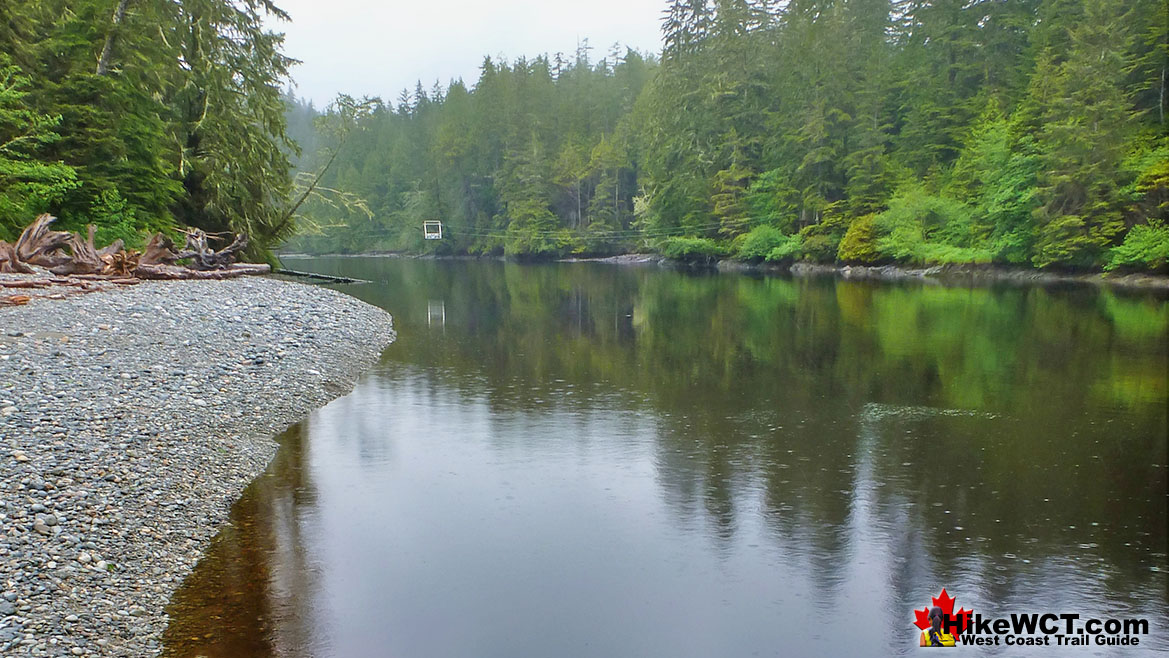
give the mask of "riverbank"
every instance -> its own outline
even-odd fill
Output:
[[[799,277],[833,276],[853,280],[907,281],[914,280],[942,285],[973,286],[1000,284],[1035,285],[1077,284],[1169,292],[1169,276],[1153,274],[1088,272],[1070,273],[994,265],[944,265],[925,267],[915,267],[894,265],[872,266],[804,263],[787,264],[760,262],[756,263],[725,259],[702,264],[675,260],[657,254],[639,253],[602,257],[561,258],[554,262],[589,262],[631,266],[657,266],[683,269],[766,274],[788,274]],[[332,254],[320,256],[301,254],[284,254],[281,258],[295,259],[329,257],[364,257],[475,260],[506,260],[498,256],[451,256],[413,255],[396,252],[361,254]]]
[[[1083,284],[1127,288],[1169,291],[1169,277],[1151,274],[1090,272],[1086,273],[1068,273],[990,265],[942,265],[926,267],[915,267],[895,265],[871,266],[797,262],[790,264],[760,262],[756,263],[725,259],[707,263],[688,263],[653,254],[625,254],[602,258],[570,259],[566,262],[597,262],[621,265],[655,265],[688,269],[712,269],[721,272],[741,272],[771,274],[790,274],[797,277],[833,276],[851,280],[905,281],[914,280],[945,285],[986,285],[1001,283],[1030,285]]]
[[[997,284],[1042,285],[1076,284],[1135,289],[1169,291],[1169,277],[1157,275],[1130,273],[1062,273],[1023,268],[1010,268],[998,266],[950,265],[915,268],[895,266],[873,266],[823,265],[796,263],[789,268],[793,276],[838,276],[845,279],[893,281],[908,280],[918,280],[946,285],[973,286]]]
[[[167,601],[198,560],[244,487],[262,472],[276,451],[272,437],[316,408],[350,390],[359,372],[373,363],[395,336],[388,313],[333,290],[253,277],[229,281],[152,282],[55,299],[37,297],[24,306],[0,309],[0,654],[43,656],[147,656],[159,652]]]

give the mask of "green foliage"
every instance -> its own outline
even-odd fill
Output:
[[[138,229],[138,225],[135,208],[119,195],[116,189],[107,189],[102,192],[91,208],[90,222],[98,227],[95,237],[95,244],[106,245],[120,239],[129,247],[139,247],[143,244],[142,234]]]
[[[848,220],[845,216],[830,212],[821,222],[802,228],[799,233],[801,252],[805,259],[817,262],[833,262],[838,252],[840,243],[848,227]]]
[[[253,257],[262,257],[267,248],[293,235],[295,228],[292,217],[285,211],[292,191],[287,147],[285,107],[281,89],[293,61],[280,51],[284,37],[263,27],[261,8],[266,8],[278,18],[288,18],[268,3],[239,5],[225,0],[186,0],[178,4],[177,30],[186,66],[175,100],[179,144],[183,145],[178,173],[187,192],[176,212],[178,221],[203,228],[247,233],[252,240],[248,250]]]
[[[985,264],[993,261],[993,253],[991,249],[972,247],[963,247],[934,243],[925,243],[918,246],[915,262],[925,265],[958,264]]]
[[[770,251],[765,259],[769,262],[789,262],[795,260],[803,251],[803,245],[801,236],[797,234],[785,236],[784,240]]]
[[[726,169],[716,172],[713,178],[711,201],[713,218],[718,221],[720,233],[726,236],[735,236],[741,234],[745,229],[749,220],[747,205],[744,196],[753,173],[736,162]]]
[[[1032,261],[1037,267],[1058,266],[1088,267],[1101,262],[1108,248],[1116,242],[1124,230],[1123,211],[1127,199],[1120,193],[1124,182],[1117,179],[1127,142],[1136,136],[1136,116],[1132,111],[1129,89],[1125,89],[1125,73],[1133,57],[1133,49],[1141,47],[1132,34],[1130,21],[1134,10],[1112,0],[1083,0],[1084,19],[1068,27],[1069,42],[1065,53],[1049,48],[1041,54],[1032,80],[1027,109],[1039,120],[1038,132],[1042,170],[1037,191],[1040,203],[1034,214],[1036,243]]]
[[[1153,0],[1013,0],[1009,2],[848,2],[739,0],[713,3],[678,0],[667,7],[662,60],[628,50],[594,62],[586,46],[569,56],[484,60],[479,80],[426,91],[420,86],[360,121],[363,142],[345,149],[321,186],[368,200],[369,215],[334,220],[314,244],[357,249],[386,245],[408,250],[543,256],[656,248],[689,257],[712,258],[713,245],[746,260],[801,258],[818,262],[996,263],[1050,267],[1102,267],[1132,227],[1169,217],[1169,158],[1161,77],[1166,57],[1163,13]],[[418,218],[405,205],[410,190],[425,190],[430,217],[443,219],[451,237],[438,245],[418,240]],[[301,171],[317,171],[334,149],[323,145],[299,163]],[[312,108],[291,102],[289,119],[304,127]],[[319,130],[303,137],[306,144],[328,142]],[[304,214],[331,216],[314,202]]]
[[[1036,252],[1031,261],[1038,267],[1059,266],[1087,267],[1096,262],[1105,246],[1111,242],[1119,230],[1121,219],[1118,210],[1104,214],[1092,216],[1064,215],[1043,218],[1037,230]],[[1098,223],[1104,223],[1103,230],[1094,225]]]
[[[291,61],[280,52],[282,37],[264,27],[264,16],[288,19],[271,1],[236,3],[229,0],[181,0],[163,3],[45,0],[0,11],[8,29],[0,29],[0,155],[0,233],[8,233],[43,210],[60,216],[62,229],[81,230],[88,221],[98,224],[98,240],[120,238],[135,244],[143,232],[169,229],[176,221],[212,231],[229,230],[247,233],[252,257],[263,257],[269,247],[294,231],[288,207],[291,178],[287,152],[295,150],[285,137],[285,106],[280,95]]]
[[[20,74],[20,68],[10,64],[6,55],[0,54],[0,239],[13,240],[33,216],[46,211],[72,189],[76,187],[76,174],[72,168],[61,163],[45,161],[39,157],[46,147],[59,139],[56,129],[61,117],[44,115],[29,109],[25,100],[30,79]]]
[[[666,257],[682,261],[699,263],[710,262],[726,256],[730,255],[730,248],[721,242],[709,238],[687,237],[672,237],[664,240],[660,247],[660,252]]]
[[[876,247],[877,231],[873,214],[867,214],[852,220],[838,247],[837,260],[846,263],[870,264],[878,262],[882,256]]]
[[[1163,135],[1137,139],[1124,163],[1125,169],[1135,174],[1133,184],[1121,192],[1135,200],[1133,211],[1136,216],[1151,219],[1157,218],[1169,221],[1169,136]]]
[[[371,218],[347,217],[343,222],[316,216],[323,211],[318,203],[305,203],[306,223],[319,220],[323,235],[295,238],[289,247],[330,250],[355,242],[389,244],[396,249],[541,257],[570,253],[615,253],[636,246],[634,198],[648,192],[639,188],[630,132],[625,121],[656,65],[653,60],[631,51],[594,63],[583,49],[572,62],[544,57],[507,62],[485,59],[479,82],[470,88],[459,80],[444,90],[404,92],[396,107],[384,107],[357,121],[363,138],[346,146],[320,181],[321,189],[346,192],[366,200]],[[423,190],[427,196],[428,218],[444,221],[445,240],[421,242],[421,218],[403,210],[411,190]],[[301,171],[318,171],[334,151],[325,147],[300,159]],[[309,108],[293,100],[291,114],[301,117]],[[696,223],[709,223],[709,217],[694,217]]]
[[[1169,262],[1169,228],[1163,220],[1153,219],[1146,224],[1134,226],[1128,233],[1122,244],[1110,250],[1108,262],[1104,269],[1131,268],[1165,272],[1167,262]]]
[[[1033,245],[1032,214],[1037,206],[1036,182],[1040,162],[1034,151],[1033,140],[1015,135],[1019,129],[1003,116],[996,102],[991,102],[973,130],[951,173],[946,194],[967,203],[972,209],[972,240],[988,246],[996,261],[1013,264],[1025,263],[1029,259]]]
[[[785,232],[792,232],[799,209],[797,201],[798,193],[790,184],[789,173],[782,168],[776,168],[762,174],[754,180],[748,189],[746,200],[750,215],[780,229]]]
[[[554,233],[555,217],[545,204],[536,199],[526,198],[509,202],[508,207],[508,216],[510,220],[505,246],[505,254],[515,256],[543,256],[552,255],[560,246]]]
[[[302,229],[289,247],[327,251],[400,250],[434,253],[504,253],[518,257],[610,253],[655,246],[684,258],[805,259],[826,262],[993,262],[1052,267],[1158,267],[1159,222],[1169,220],[1169,144],[1166,140],[1164,13],[1154,0],[1013,0],[1009,2],[844,2],[747,0],[669,3],[662,58],[618,48],[596,61],[585,43],[574,54],[484,61],[478,81],[404,91],[395,104],[342,96],[323,113],[282,93],[292,61],[281,52],[283,37],[265,27],[264,18],[287,19],[270,1],[195,0],[121,5],[113,0],[45,0],[0,8],[0,237],[10,237],[37,212],[54,212],[70,230],[95,221],[101,237],[138,241],[143,233],[182,224],[249,233],[256,258]],[[421,221],[442,219],[448,239],[422,241]]]
[[[789,237],[778,229],[771,226],[763,225],[757,226],[746,233],[735,238],[732,244],[732,249],[736,258],[747,261],[758,261],[766,259],[771,252],[788,241]]]
[[[889,202],[889,209],[875,216],[874,223],[878,234],[876,248],[881,257],[905,264],[921,264],[943,262],[961,262],[953,260],[964,254],[977,258],[976,263],[988,260],[983,250],[973,249],[972,212],[968,206],[954,199],[932,194],[919,185],[910,185],[905,187]]]

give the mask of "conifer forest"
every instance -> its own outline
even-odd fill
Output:
[[[661,52],[567,43],[570,52],[482,60],[478,80],[433,81],[385,98],[343,96],[322,108],[297,97],[281,36],[262,21],[283,14],[270,0],[33,0],[0,4],[0,239],[12,239],[37,213],[52,212],[66,229],[97,224],[100,239],[139,244],[148,233],[185,226],[247,233],[256,259],[278,249],[324,253],[387,251],[542,258],[652,252],[678,259],[921,265],[959,263],[1093,270],[1165,271],[1169,247],[1169,5],[1161,0],[683,0],[663,3]],[[443,221],[444,240],[423,240],[425,220]]]

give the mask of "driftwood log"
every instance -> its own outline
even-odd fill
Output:
[[[131,285],[142,279],[222,279],[251,274],[262,274],[270,271],[270,266],[262,264],[239,264],[235,262],[248,243],[246,235],[235,235],[227,247],[217,250],[208,245],[208,240],[225,240],[224,234],[209,234],[195,228],[184,230],[186,241],[184,249],[177,252],[173,241],[161,233],[153,235],[142,252],[125,249],[121,239],[99,250],[94,242],[97,227],[89,225],[85,239],[75,233],[50,230],[55,217],[45,214],[40,216],[22,232],[14,245],[0,240],[0,273],[36,274],[34,266],[48,269],[53,274],[73,278],[54,282],[71,284],[74,279],[101,279],[124,285]],[[26,303],[13,299],[25,296],[9,296],[4,303]],[[34,284],[7,287],[41,287]],[[183,261],[188,261],[191,265],[179,265]]]
[[[230,245],[219,251],[212,249],[208,244],[208,240],[223,240],[222,234],[209,234],[199,229],[191,229],[184,231],[186,238],[185,249],[178,254],[180,259],[191,259],[193,267],[198,270],[216,270],[225,268],[235,262],[236,254],[247,247],[247,238],[241,234],[236,235]]]
[[[21,262],[17,255],[15,245],[0,240],[0,272],[31,274],[36,273],[31,267]]]
[[[179,259],[179,255],[175,250],[175,246],[172,240],[160,233],[154,235],[138,258],[138,263],[142,265],[167,264],[172,264]]]
[[[66,262],[50,269],[53,274],[66,275],[76,273],[99,273],[104,269],[105,264],[94,245],[94,239],[97,228],[89,224],[87,240],[82,240],[77,234],[71,234],[67,244],[73,256]]]
[[[37,265],[50,268],[62,265],[70,259],[61,251],[74,236],[70,233],[50,230],[49,226],[56,218],[48,214],[44,214],[39,217],[22,232],[15,245],[15,249],[18,260],[29,265]]]
[[[134,272],[135,276],[142,279],[159,279],[168,280],[185,279],[220,280],[250,274],[265,274],[270,272],[270,266],[266,264],[236,264],[215,270],[194,270],[178,266],[158,264],[160,265],[139,265]]]

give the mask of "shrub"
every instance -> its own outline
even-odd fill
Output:
[[[95,245],[105,246],[120,238],[127,247],[140,247],[143,241],[141,231],[139,230],[135,210],[114,188],[102,190],[91,209],[91,219],[98,228],[95,238]]]
[[[1017,229],[1002,233],[993,240],[990,249],[993,256],[992,260],[996,262],[1015,264],[1023,264],[1029,262],[1033,241],[1033,235],[1029,230]]]
[[[877,233],[874,214],[866,214],[852,220],[838,247],[837,259],[843,262],[869,264],[878,262],[881,258],[876,246]]]
[[[708,262],[727,255],[731,252],[728,246],[713,239],[692,237],[673,237],[665,239],[660,250],[662,254],[668,258],[691,262]]]
[[[764,225],[753,228],[750,232],[736,237],[733,243],[733,249],[736,257],[742,260],[751,261],[759,261],[765,259],[770,254],[772,250],[784,243],[787,238],[780,230],[771,226]]]
[[[772,249],[767,255],[766,260],[770,262],[788,262],[793,261],[802,253],[803,247],[802,240],[799,234],[784,236],[784,241]]]
[[[1134,226],[1129,231],[1122,244],[1110,250],[1108,262],[1105,267],[1106,271],[1121,267],[1136,268],[1152,270],[1164,270],[1169,259],[1169,227],[1162,220],[1150,219],[1147,224]]]
[[[507,229],[504,250],[507,256],[534,258],[554,256],[560,248],[558,241],[559,236],[554,230],[556,226],[556,217],[543,202],[537,199],[528,199],[524,198],[509,203],[507,217],[510,222]]]
[[[834,262],[839,247],[839,243],[847,229],[847,219],[842,216],[834,214],[827,214],[821,222],[802,228],[799,234],[801,242],[801,252],[806,259],[819,262]]]
[[[922,243],[918,248],[915,255],[915,261],[927,265],[960,264],[985,264],[993,261],[994,253],[992,249],[969,247],[957,247],[945,244],[931,243]]]
[[[1103,225],[1110,224],[1117,230],[1123,226],[1120,212],[1113,211],[1099,214],[1096,218],[1088,218],[1078,215],[1060,215],[1041,222],[1035,231],[1036,239],[1032,261],[1033,265],[1040,268],[1055,267],[1085,268],[1094,266],[1103,260],[1105,246],[1110,238],[1101,231],[1092,229],[1091,223]]]
[[[911,186],[898,193],[889,203],[889,209],[875,216],[874,221],[877,233],[876,248],[882,257],[904,263],[925,263],[941,254],[956,257],[972,244],[972,211],[968,206],[954,199],[930,194],[918,186]],[[986,250],[972,250],[971,255],[977,252],[979,259]]]

